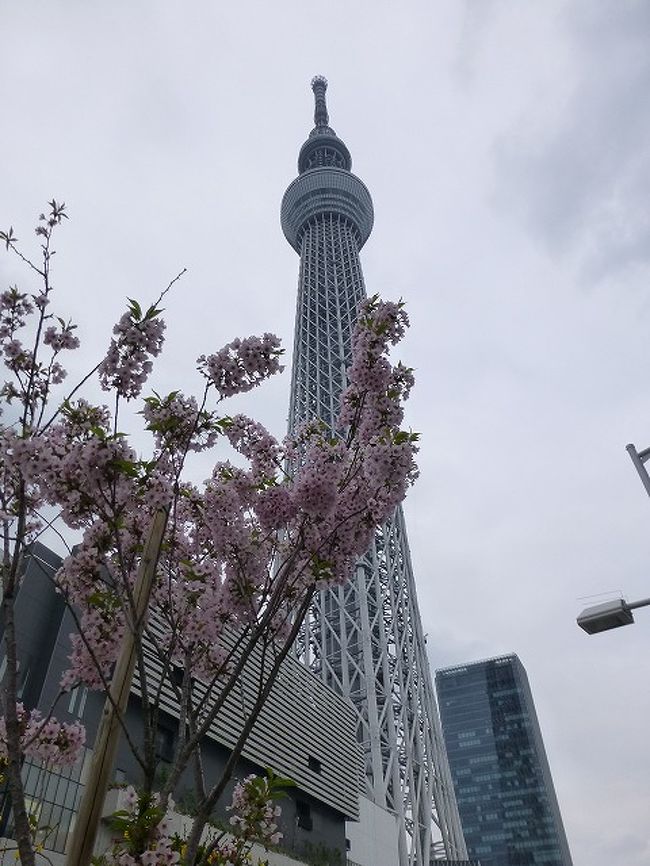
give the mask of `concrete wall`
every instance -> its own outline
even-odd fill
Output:
[[[25,572],[15,603],[16,632],[20,665],[18,679],[22,699],[27,706],[33,706],[39,701],[49,662],[57,637],[60,623],[65,606],[62,596],[56,592],[52,579],[61,562],[59,557],[41,544],[35,543],[25,558]],[[0,655],[4,660],[4,644]],[[0,637],[4,630],[0,627]]]
[[[347,855],[350,861],[360,866],[398,866],[398,832],[396,816],[391,812],[376,805],[366,797],[360,796],[360,817],[358,822],[346,822],[346,833],[350,846]]]

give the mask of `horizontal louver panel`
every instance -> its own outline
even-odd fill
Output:
[[[358,800],[362,767],[361,755],[355,734],[355,714],[349,703],[333,692],[294,658],[288,657],[284,661],[276,682],[243,751],[243,756],[258,765],[271,767],[277,772],[292,779],[299,788],[352,819],[358,818]],[[210,733],[214,740],[229,748],[233,747],[256,697],[261,667],[261,651],[257,648],[244,668],[236,686],[211,726]],[[157,689],[161,684],[163,664],[151,648],[145,651],[146,667],[150,689]],[[159,708],[174,717],[179,716],[178,705],[172,685],[168,681],[162,684]],[[208,689],[197,680],[194,689],[196,698],[202,697]],[[309,768],[309,757],[320,762],[320,773]],[[140,695],[139,678],[136,670],[133,691]],[[273,664],[272,654],[266,661],[266,670]]]

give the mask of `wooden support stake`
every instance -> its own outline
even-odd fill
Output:
[[[68,866],[89,866],[92,857],[100,819],[114,764],[121,726],[119,718],[124,716],[131,688],[136,659],[134,631],[127,630],[111,681],[110,694],[112,702],[107,696],[96,738],[90,767],[76,819],[66,860]],[[154,518],[140,563],[133,592],[135,611],[135,630],[141,635],[146,615],[167,520],[168,511],[164,509],[157,512]]]

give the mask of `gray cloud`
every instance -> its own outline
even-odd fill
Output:
[[[595,279],[624,269],[650,265],[650,222],[647,205],[650,195],[650,113],[648,106],[650,87],[650,7],[644,2],[609,0],[596,4],[583,2],[566,8],[558,23],[559,34],[572,58],[572,74],[557,77],[551,99],[557,118],[541,116],[534,101],[523,109],[516,122],[495,144],[496,183],[495,198],[499,204],[517,215],[534,235],[544,242],[552,254],[575,254],[587,279]]]

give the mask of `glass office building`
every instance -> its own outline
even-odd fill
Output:
[[[436,683],[444,737],[469,857],[479,859],[482,866],[573,866],[525,669],[515,654],[436,671]]]

